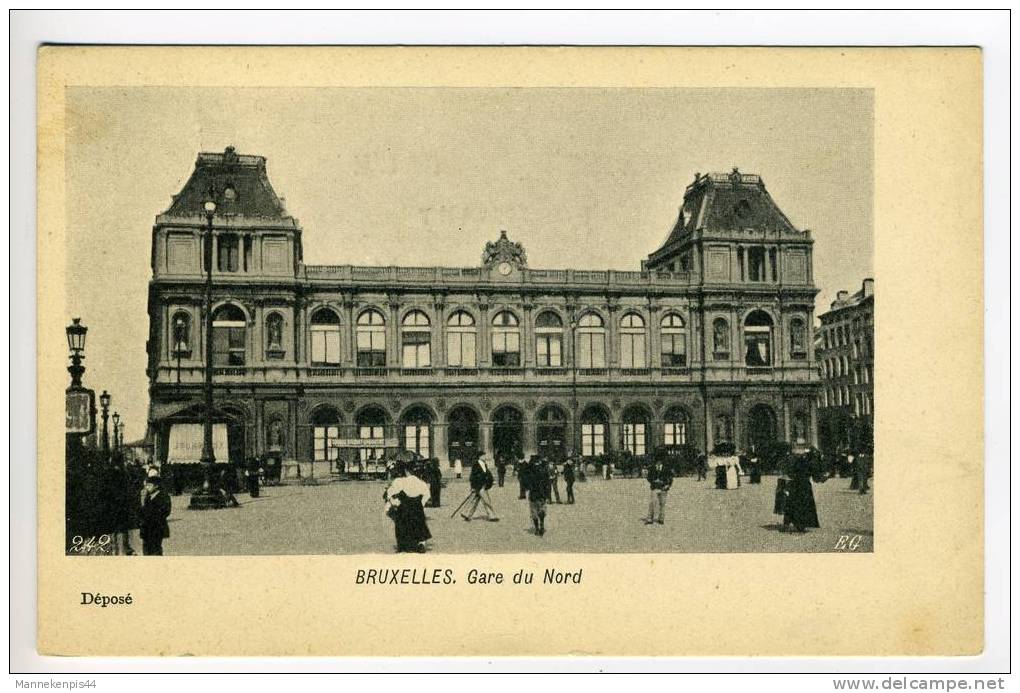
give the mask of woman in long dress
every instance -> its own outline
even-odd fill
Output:
[[[740,466],[739,457],[735,455],[726,458],[726,489],[734,489],[739,487],[740,483],[739,477],[742,471]]]
[[[394,466],[394,477],[384,494],[386,513],[394,522],[394,526],[397,552],[425,552],[424,542],[432,537],[427,525],[424,506],[430,499],[429,486],[417,477],[408,473],[406,466],[402,462]]]
[[[808,528],[820,528],[812,486],[812,477],[825,478],[817,473],[821,470],[816,452],[804,448],[796,448],[790,455],[785,465],[784,475],[787,479],[785,486],[785,499],[782,505],[784,529],[791,524],[797,532],[804,532]]]

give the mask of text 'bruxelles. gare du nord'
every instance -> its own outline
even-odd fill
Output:
[[[214,384],[214,446],[216,462],[275,459],[305,474],[352,476],[375,473],[386,450],[405,449],[449,464],[481,454],[519,458],[542,452],[555,458],[571,452],[590,458],[617,452],[643,457],[659,446],[690,445],[705,453],[727,440],[743,450],[777,441],[816,443],[819,376],[814,361],[814,288],[811,232],[796,229],[773,201],[760,177],[739,172],[700,174],[686,187],[680,214],[666,241],[633,271],[530,268],[523,247],[502,234],[486,246],[479,267],[401,267],[303,264],[301,226],[286,210],[268,180],[265,158],[226,152],[200,154],[188,182],[153,226],[149,309],[148,373],[150,381],[149,439],[155,460],[175,465],[198,464],[202,449],[205,314],[204,234],[212,228],[212,344]]]

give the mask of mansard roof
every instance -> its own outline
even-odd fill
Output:
[[[789,235],[807,235],[794,226],[770,196],[761,177],[756,174],[743,174],[736,167],[729,173],[695,174],[695,180],[685,189],[684,202],[677,220],[668,237],[661,247],[649,256],[651,260],[677,249],[696,230],[717,234],[731,232],[743,232],[748,229],[784,236]]]
[[[233,147],[227,147],[223,153],[202,152],[198,156],[194,170],[179,194],[175,195],[166,215],[176,217],[204,216],[204,203],[212,198],[217,206],[217,214],[232,215],[256,219],[291,219],[269,182],[266,171],[266,160],[263,156],[237,155]]]

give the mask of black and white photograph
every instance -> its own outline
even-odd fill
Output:
[[[596,553],[867,553],[875,547],[874,492],[884,459],[874,446],[875,276],[873,265],[874,94],[867,88],[281,88],[81,86],[66,90],[66,297],[67,344],[66,554],[71,556]]]

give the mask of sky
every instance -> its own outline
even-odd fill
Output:
[[[856,291],[873,270],[873,94],[865,89],[542,89],[352,88],[239,89],[142,87],[122,88],[75,87],[66,91],[67,223],[69,231],[67,324],[75,316],[88,326],[85,386],[110,392],[126,424],[126,441],[143,437],[148,406],[145,350],[152,225],[190,175],[199,151],[220,152],[230,144],[240,153],[266,156],[269,180],[303,228],[304,259],[307,264],[349,264],[479,266],[484,242],[498,238],[500,227],[525,247],[530,267],[638,270],[641,259],[660,246],[675,222],[684,189],[697,172],[740,170],[761,175],[774,200],[796,227],[813,231],[817,314],[825,311],[839,290]]]

